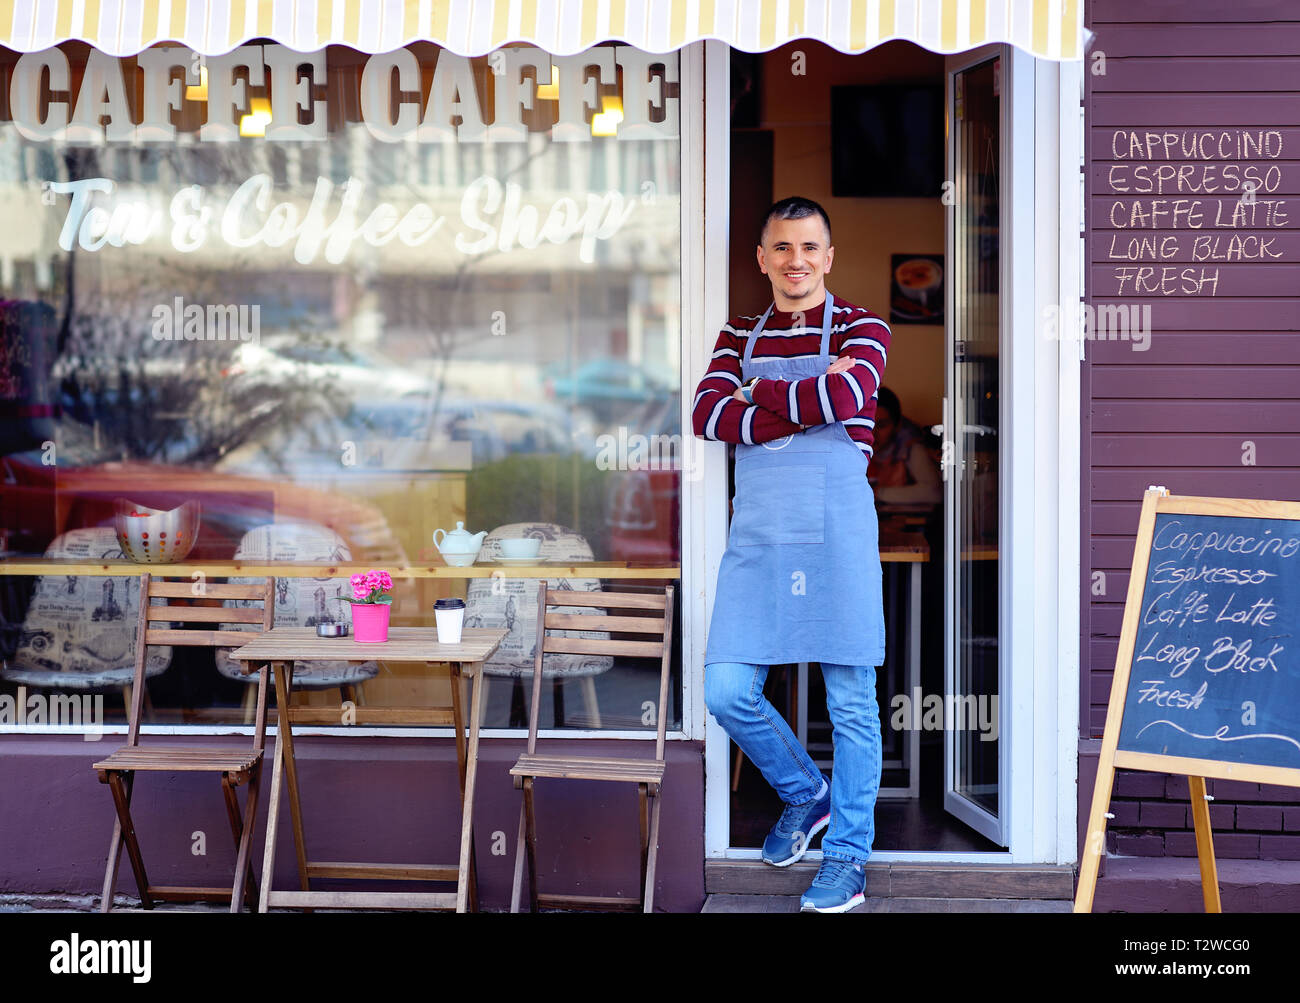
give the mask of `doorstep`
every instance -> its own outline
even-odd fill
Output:
[[[901,911],[953,911],[941,903],[958,902],[967,904],[973,912],[978,902],[1034,901],[1072,904],[1074,892],[1074,869],[1073,865],[941,864],[881,862],[866,864],[866,894],[869,900],[895,900]],[[797,911],[798,896],[808,888],[819,867],[815,861],[805,861],[780,869],[757,860],[738,861],[705,861],[705,891],[707,896],[728,896],[725,902],[736,896],[793,898]],[[903,899],[934,908],[908,908]],[[764,907],[754,911],[771,911]]]
[[[902,897],[868,898],[865,903],[850,911],[854,913],[1068,913],[1072,911],[1072,902],[1056,899],[988,899],[966,898]],[[732,894],[709,894],[701,913],[794,913],[799,911],[799,896],[738,895]]]

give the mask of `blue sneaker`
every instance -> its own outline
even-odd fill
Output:
[[[831,798],[829,781],[822,777],[827,786],[823,798],[800,805],[787,805],[777,822],[764,840],[762,855],[763,861],[775,866],[782,867],[795,863],[803,857],[812,839],[828,825],[830,814]]]
[[[850,910],[865,902],[865,874],[862,866],[840,860],[825,858],[809,889],[801,897],[799,910],[826,913],[840,913]]]

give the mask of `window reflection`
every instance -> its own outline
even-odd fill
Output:
[[[0,122],[0,195],[14,209],[0,237],[4,353],[0,353],[0,547],[7,557],[114,560],[113,509],[118,497],[160,510],[198,499],[202,523],[189,563],[253,556],[287,563],[320,559],[288,546],[262,557],[269,526],[309,527],[299,537],[336,539],[339,557],[377,567],[439,565],[432,531],[463,521],[473,532],[538,535],[556,559],[678,566],[682,447],[678,361],[680,147],[676,137],[552,139],[557,102],[535,98],[522,112],[525,142],[380,142],[361,120],[359,83],[365,56],[331,47],[316,98],[328,107],[327,138],[317,142],[201,142],[204,107],[188,101],[174,114],[175,142],[81,145],[24,138],[11,120]],[[85,611],[50,590],[67,575],[0,576],[0,689],[64,683],[110,691],[121,683],[105,663],[96,679],[57,676],[76,667],[58,652],[83,642],[75,625]],[[568,675],[543,722],[640,729],[642,701],[654,698],[656,667],[629,663]],[[149,677],[153,722],[242,721],[247,688],[185,650]],[[74,194],[49,187],[95,178],[112,183],[94,204],[155,223],[141,239],[96,240],[98,222],[72,228],[71,251],[60,245]],[[383,663],[363,689],[368,704],[419,704],[440,693],[446,678]],[[436,597],[467,594],[468,579],[400,578],[394,624],[430,626]],[[648,70],[666,96],[649,120],[677,119],[676,54]],[[493,75],[486,57],[470,61],[479,106],[490,123],[496,105]],[[132,572],[83,579],[78,596],[129,595]],[[520,694],[501,686],[488,705],[488,726],[509,724]],[[129,617],[95,642],[121,660],[133,647]],[[425,103],[440,52],[416,45]],[[88,49],[74,42],[64,49],[77,81]],[[619,77],[583,81],[591,94],[615,92]],[[338,703],[339,692],[301,693],[303,703]],[[0,50],[0,70],[12,78],[19,55]],[[207,211],[201,235],[178,225]],[[643,463],[642,438],[664,462]],[[108,700],[109,720],[122,720],[122,708]]]

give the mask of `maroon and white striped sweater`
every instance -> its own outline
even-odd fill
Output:
[[[754,387],[752,407],[731,397],[742,382],[741,365],[746,341],[762,315],[734,317],[720,332],[708,370],[698,386],[692,412],[694,434],[706,439],[733,443],[760,444],[800,431],[800,426],[840,421],[869,461],[872,451],[877,389],[883,376],[890,342],[890,330],[885,321],[872,312],[828,295],[834,306],[829,353],[857,360],[849,371],[792,381],[763,379]],[[773,309],[752,352],[753,361],[814,356],[819,350],[825,302],[805,314],[797,327],[795,314]]]

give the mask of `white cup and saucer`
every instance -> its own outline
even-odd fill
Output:
[[[498,541],[499,553],[495,560],[499,564],[507,566],[524,566],[538,563],[542,540],[535,537],[521,537],[519,538],[503,538]]]

